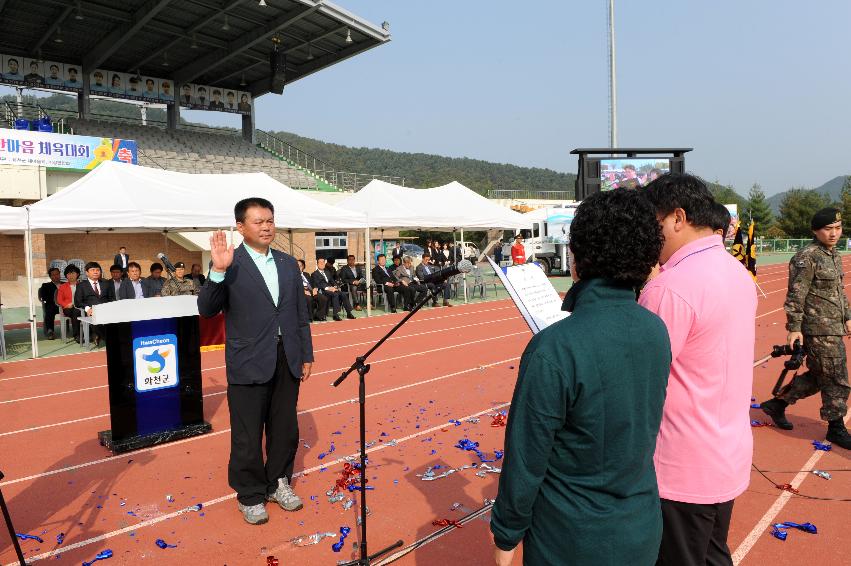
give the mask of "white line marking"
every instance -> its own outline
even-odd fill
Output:
[[[760,537],[764,535],[768,526],[772,524],[777,516],[789,500],[794,495],[790,491],[783,490],[772,505],[757,523],[752,530],[735,551],[732,556],[733,564],[737,566],[741,562],[756,543]],[[798,489],[805,479],[811,476],[810,472],[821,458],[827,453],[823,451],[815,451],[804,465],[802,469],[794,478],[791,483],[792,488]],[[846,424],[851,415],[845,417]]]
[[[124,453],[117,455],[28,476],[1,482],[0,487],[4,487],[23,482],[88,467],[94,465],[124,459],[132,456],[197,440],[201,440],[229,432],[230,428],[198,436],[139,450]],[[366,398],[372,398],[442,380],[477,371],[482,367],[487,368],[521,359],[517,356],[510,358],[458,371],[426,380],[368,394]],[[357,398],[351,398],[305,410],[299,411],[298,416],[334,407],[356,403]]]
[[[86,421],[110,416],[108,413],[107,414],[97,415],[56,423],[32,427],[30,428],[0,433],[0,437],[35,431],[58,426],[62,426]]]
[[[0,405],[45,398],[74,393],[106,388],[109,385],[100,385],[91,387],[79,389],[65,391],[47,394],[29,397],[0,401]]]
[[[61,548],[27,558],[27,564],[53,557],[69,551],[107,540],[114,537],[160,523],[190,512],[189,507],[171,513],[143,521],[139,523],[74,543],[66,545]],[[436,432],[446,427],[446,422],[396,440],[397,445],[420,436]],[[345,456],[335,460],[323,463],[294,474],[294,477],[315,472],[324,467],[330,467],[347,461]],[[478,412],[461,417],[458,420],[464,420],[500,410],[510,405],[510,403],[502,403]],[[236,494],[232,493],[202,503],[203,508],[208,508],[214,505],[236,498]],[[378,444],[366,450],[369,455],[389,447],[385,444]],[[360,452],[347,456],[357,458]],[[13,562],[6,566],[17,566],[17,562]]]

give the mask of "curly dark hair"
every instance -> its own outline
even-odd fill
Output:
[[[611,279],[626,286],[639,287],[644,284],[659,259],[662,247],[663,238],[654,207],[641,191],[620,188],[598,193],[585,199],[577,209],[570,227],[570,246],[577,275],[584,280],[596,278]]]
[[[703,180],[696,176],[683,173],[669,173],[657,178],[646,186],[643,191],[646,196],[656,208],[657,215],[667,216],[679,207],[685,211],[686,219],[692,226],[701,228],[712,227],[715,222],[716,215],[715,200]]]

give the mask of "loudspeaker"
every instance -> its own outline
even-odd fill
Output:
[[[282,94],[284,88],[286,77],[286,57],[283,51],[273,50],[270,54],[271,92],[277,94]]]

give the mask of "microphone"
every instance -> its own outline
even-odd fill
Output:
[[[170,261],[166,255],[162,251],[155,256],[162,262],[164,266],[170,273],[174,273],[175,269],[174,265]]]
[[[473,268],[472,263],[468,260],[462,260],[456,264],[448,266],[432,272],[424,277],[421,282],[424,284],[432,283],[433,284],[442,284],[449,278],[460,273],[469,273]]]

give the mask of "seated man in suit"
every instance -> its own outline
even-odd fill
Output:
[[[423,282],[428,275],[436,271],[436,270],[430,263],[431,258],[429,253],[425,252],[422,259],[422,263],[416,267],[415,273],[418,280]],[[432,283],[426,283],[426,286],[433,291],[433,299],[432,306],[437,306],[437,296],[441,286],[443,290],[443,306],[453,307],[454,306],[449,303],[450,293],[449,285],[445,283],[439,286]]]
[[[153,296],[150,285],[147,279],[141,278],[141,268],[139,264],[135,262],[129,262],[127,269],[128,277],[122,281],[117,297],[119,300],[130,299],[137,299],[148,298]]]
[[[398,294],[404,299],[408,293],[407,288],[401,285],[392,273],[386,266],[386,255],[380,254],[377,259],[378,265],[372,269],[372,277],[376,284],[383,286],[388,304],[392,313],[396,313],[396,304],[395,295]]]
[[[55,338],[54,328],[56,315],[60,312],[56,300],[56,298],[60,284],[60,270],[54,266],[48,270],[49,281],[43,284],[38,291],[38,297],[43,307],[43,331],[47,339],[54,340]]]
[[[348,319],[355,319],[349,299],[348,295],[342,292],[334,280],[329,277],[328,273],[325,269],[327,261],[323,258],[317,258],[317,269],[312,275],[311,280],[312,286],[316,288],[322,294],[329,298],[331,302],[333,311],[333,318],[336,322],[342,320],[339,314],[341,303],[346,311]]]
[[[96,262],[88,262],[85,266],[86,277],[77,284],[74,297],[74,305],[85,310],[87,316],[91,316],[93,306],[115,300],[114,287],[111,282],[104,282],[101,278],[102,270],[100,265]],[[102,341],[102,329],[98,326],[92,326],[95,335],[94,346],[99,347]]]
[[[415,302],[418,303],[426,294],[428,289],[425,285],[421,285],[417,279],[413,268],[411,256],[404,256],[402,260],[402,265],[394,270],[394,275],[403,287],[409,291],[405,298],[405,310],[408,311],[412,310]],[[416,293],[416,298],[413,297]]]
[[[348,255],[347,260],[347,265],[338,271],[343,286],[348,290],[353,303],[355,303],[354,310],[362,310],[361,305],[356,301],[358,291],[366,293],[366,283],[365,278],[361,270],[356,265],[356,260],[354,255]]]
[[[110,268],[110,280],[108,284],[112,285],[114,294],[117,299],[118,293],[122,282],[122,278],[124,274],[124,270],[117,264],[113,264]]]
[[[328,302],[328,297],[318,292],[318,289],[314,288],[310,281],[311,277],[306,272],[306,265],[304,260],[297,259],[301,272],[301,276],[308,312],[312,320],[319,321],[324,321],[327,319]]]

